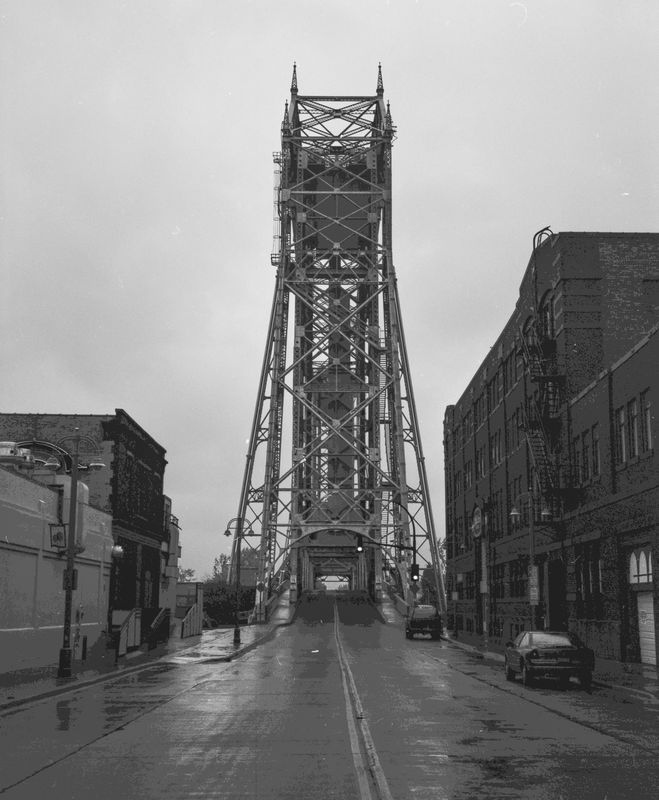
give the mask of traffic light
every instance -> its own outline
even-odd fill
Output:
[[[364,552],[363,551],[363,539],[362,535],[357,535],[357,540],[356,549],[358,553]]]
[[[419,581],[419,565],[415,563],[412,563],[411,568],[411,579],[414,583]]]

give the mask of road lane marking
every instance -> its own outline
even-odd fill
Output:
[[[364,763],[359,743],[359,739],[355,723],[353,719],[353,710],[351,704],[349,691],[343,666],[341,664],[341,673],[346,709],[346,716],[347,720],[351,751],[357,776],[357,780],[359,788],[361,800],[373,800],[373,796],[371,792],[367,774],[367,769]]]
[[[394,800],[379,760],[365,716],[363,707],[357,691],[353,676],[346,658],[339,632],[338,608],[335,599],[334,604],[334,631],[346,700],[346,709],[350,725],[354,725],[352,718],[353,712],[358,722],[368,762],[369,769],[377,787],[378,795],[378,800]],[[363,761],[360,752],[359,759],[363,766]],[[368,798],[372,797],[369,790]]]

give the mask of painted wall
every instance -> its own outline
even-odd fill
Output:
[[[0,468],[0,673],[23,669],[57,665],[62,642],[64,607],[63,574],[65,567],[65,556],[60,548],[51,545],[51,526],[61,522],[59,492],[40,482],[39,476],[28,477],[11,469]],[[110,514],[81,502],[82,531],[78,541],[84,541],[85,550],[76,556],[78,587],[73,596],[72,638],[78,642],[74,658],[80,660],[82,653],[82,637],[86,635],[88,654],[95,645],[105,644],[100,639],[107,626],[109,574],[112,543],[112,518]],[[88,493],[81,487],[79,493],[81,500]],[[40,479],[47,481],[49,476],[43,475]],[[63,518],[68,523],[66,512]]]

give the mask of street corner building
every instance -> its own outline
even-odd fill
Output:
[[[654,451],[656,433],[654,408],[659,392],[659,233],[554,233],[545,228],[535,235],[531,257],[521,284],[519,298],[510,319],[457,402],[444,411],[448,627],[466,641],[501,647],[524,629],[574,630],[595,652],[595,657],[657,665],[657,594],[652,570],[659,544],[659,471]]]
[[[178,520],[171,513],[171,500],[162,493],[167,451],[120,408],[113,414],[96,415],[20,413],[0,413],[0,636],[0,673],[48,666],[56,662],[63,631],[66,585],[66,560],[72,489],[72,452],[76,453],[76,491],[75,560],[72,619],[74,660],[85,660],[88,655],[124,643],[117,655],[168,636],[176,610],[177,563],[180,550]]]

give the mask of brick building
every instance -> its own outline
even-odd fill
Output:
[[[166,464],[165,450],[121,408],[113,414],[97,415],[54,414],[0,414],[0,439],[21,442],[30,448],[37,459],[40,454],[40,442],[58,445],[69,452],[75,428],[80,434],[80,460],[99,455],[106,466],[85,476],[85,482],[89,488],[89,504],[112,515],[112,540],[122,547],[124,556],[113,563],[109,591],[109,617],[117,622],[116,612],[138,609],[143,633],[157,616],[160,605],[160,589],[163,576],[163,554],[168,552],[170,537],[170,519],[163,492],[163,481]],[[43,456],[50,455],[48,447],[43,447]]]
[[[654,457],[654,405],[659,394],[659,234],[553,233],[547,230],[537,234],[514,312],[457,403],[446,409],[444,423],[447,558],[448,626],[463,638],[501,646],[521,630],[537,627],[574,629],[602,657],[656,664],[658,602],[653,579],[653,559],[659,545],[659,465]]]

